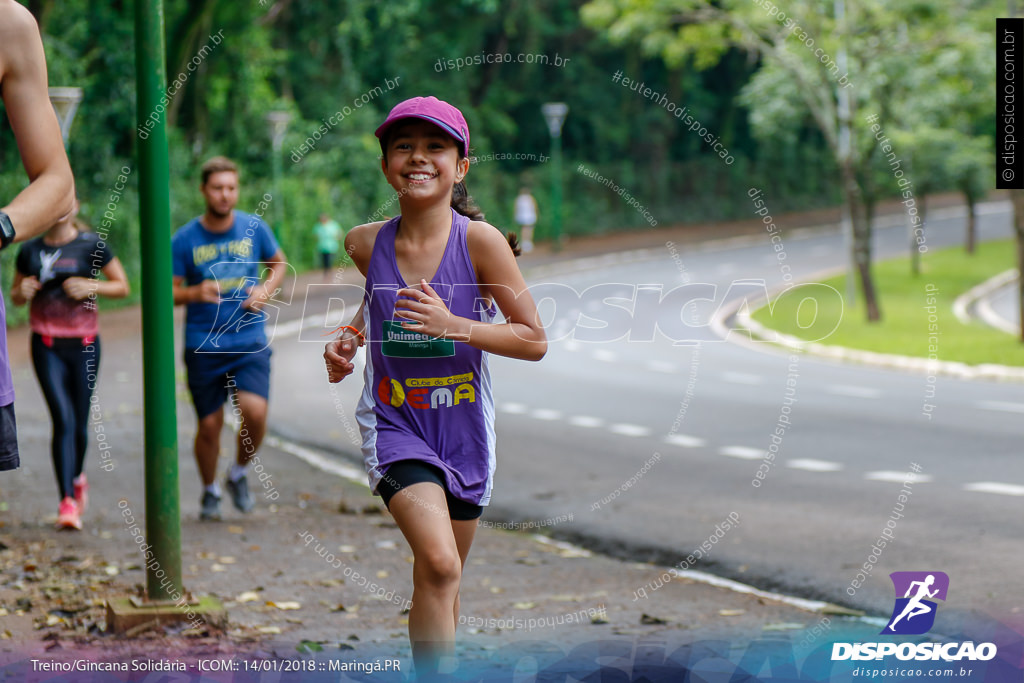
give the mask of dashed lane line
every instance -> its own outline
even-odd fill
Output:
[[[786,462],[787,467],[814,472],[832,472],[842,470],[843,466],[838,463],[814,459],[793,459]]]
[[[881,391],[873,388],[863,387],[851,385],[831,385],[826,388],[827,393],[840,396],[871,399],[878,398],[883,395]]]
[[[1016,413],[1024,413],[1024,403],[997,401],[979,401],[975,404],[980,408],[987,410]]]
[[[577,415],[569,418],[568,422],[572,425],[585,428],[597,428],[604,425],[604,420],[596,417],[583,415]]]
[[[975,483],[966,484],[963,488],[968,491],[997,494],[1001,495],[1024,496],[1024,486],[995,482],[977,482]]]
[[[757,375],[739,372],[733,372],[724,372],[721,376],[723,380],[731,383],[747,385],[758,385],[763,382],[763,378]]]
[[[610,425],[609,430],[613,433],[626,436],[637,437],[648,436],[651,432],[650,428],[639,425],[624,423]]]
[[[865,474],[864,478],[868,480],[897,483],[925,483],[932,482],[933,478],[929,475],[925,475],[911,472],[899,471],[873,471]]]
[[[698,437],[682,434],[670,434],[665,437],[664,441],[669,444],[679,446],[686,448],[695,448],[704,446],[706,442],[705,440]]]
[[[751,460],[763,459],[765,451],[760,449],[741,446],[728,446],[719,449],[719,454],[730,457]]]

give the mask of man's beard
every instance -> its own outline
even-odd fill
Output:
[[[230,216],[232,209],[230,209],[226,212],[221,212],[211,205],[207,204],[207,212],[219,219],[226,218]]]

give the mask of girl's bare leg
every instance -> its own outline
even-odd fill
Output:
[[[461,567],[464,569],[465,563],[477,529],[478,520],[451,520],[451,526],[456,542],[461,563]],[[460,603],[459,596],[457,593],[454,605],[454,623],[457,629],[459,615]]]
[[[454,654],[455,622],[451,616],[455,613],[461,576],[462,557],[448,512],[445,491],[435,483],[423,482],[403,488],[390,500],[390,511],[412,550],[414,556],[412,605],[409,615],[409,632],[415,668],[420,681],[433,680],[437,675],[439,661],[442,656]]]

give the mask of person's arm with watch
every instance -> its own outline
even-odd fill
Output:
[[[5,206],[0,206],[0,249],[43,233],[72,210],[74,198],[74,183],[55,112],[49,100],[45,57],[38,27],[29,11],[12,0],[0,0],[0,91],[30,184]]]

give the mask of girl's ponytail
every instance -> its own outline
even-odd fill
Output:
[[[464,181],[460,181],[454,185],[452,192],[451,206],[459,213],[473,220],[479,221],[483,221],[485,217],[483,212],[470,195],[469,195]]]
[[[472,220],[480,221],[484,221],[484,213],[469,194],[464,181],[460,181],[453,186],[451,205],[454,210]],[[513,253],[517,258],[521,253],[521,248],[515,233],[509,232],[506,237]]]

